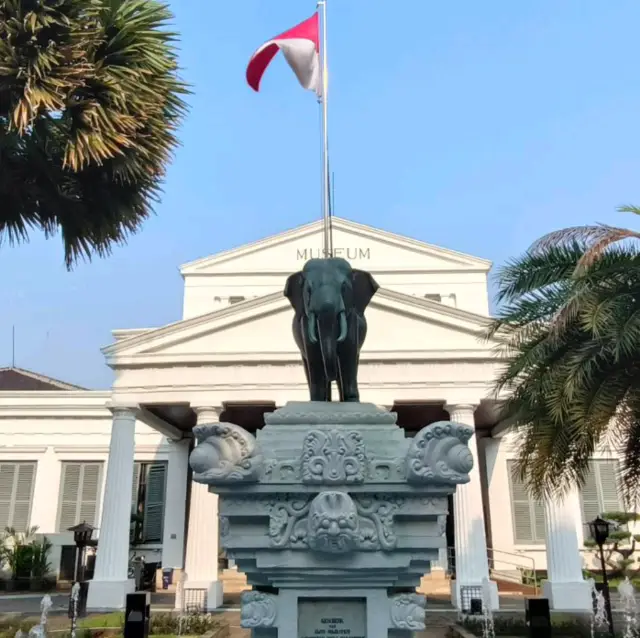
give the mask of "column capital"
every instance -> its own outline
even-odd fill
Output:
[[[219,422],[220,416],[224,410],[224,406],[192,406],[196,415],[198,425]]]
[[[445,404],[444,407],[445,411],[449,413],[451,421],[462,423],[468,425],[474,425],[474,413],[478,406],[477,404],[469,403],[457,403],[455,404]]]
[[[128,405],[108,404],[107,407],[110,411],[114,418],[131,418],[135,419],[137,414],[138,406]]]

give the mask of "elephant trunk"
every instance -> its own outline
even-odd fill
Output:
[[[335,315],[322,314],[317,317],[317,329],[324,368],[327,381],[336,381],[338,377],[337,350],[338,336],[338,324]]]

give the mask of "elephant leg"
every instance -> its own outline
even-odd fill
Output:
[[[306,367],[308,381],[311,401],[319,401],[323,402],[330,401],[331,385],[326,379],[323,370],[322,366],[314,365],[310,362],[309,362]]]

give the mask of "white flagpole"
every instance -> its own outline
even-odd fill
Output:
[[[326,258],[333,255],[333,241],[331,229],[330,187],[328,139],[328,67],[327,44],[327,0],[318,0],[318,6],[321,10],[322,34],[321,56],[322,72],[322,93],[321,98],[322,120],[322,158],[323,168],[322,183],[323,199],[322,203],[323,219],[323,253]]]

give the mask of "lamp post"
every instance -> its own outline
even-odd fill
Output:
[[[85,521],[68,529],[68,530],[74,533],[74,540],[77,549],[76,556],[76,561],[74,575],[75,582],[79,582],[80,580],[84,580],[84,556],[87,546],[91,544],[93,532],[97,529]]]
[[[611,524],[600,516],[588,523],[592,538],[595,542],[599,549],[601,566],[603,581],[603,594],[605,602],[605,609],[611,638],[615,636],[612,613],[609,584],[607,576],[603,547],[609,536],[611,528]]]

